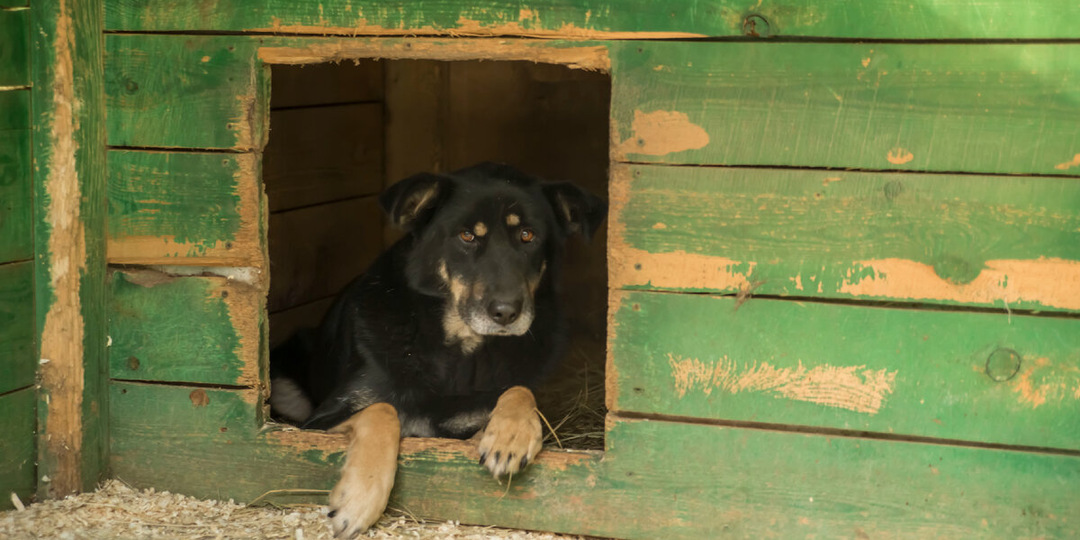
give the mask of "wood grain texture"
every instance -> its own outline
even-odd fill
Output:
[[[33,287],[33,267],[31,261],[0,265],[0,394],[33,384],[37,367],[34,318]]]
[[[30,89],[0,90],[0,132],[29,129],[31,126]]]
[[[612,184],[610,272],[612,286],[668,290],[731,292],[750,289],[763,294],[983,306],[1001,309],[1080,311],[1080,184],[1070,178],[994,177],[765,169],[633,166],[614,168]]]
[[[364,271],[382,250],[382,233],[384,218],[375,197],[363,197],[272,214],[269,222],[270,290],[268,296],[268,309],[275,312],[337,294],[341,289]]]
[[[0,87],[11,87],[28,86],[30,82],[30,43],[29,32],[30,10],[14,10],[0,9]]]
[[[335,201],[347,198],[378,193],[382,188],[384,144],[382,103],[358,104],[310,107],[271,111],[270,124],[271,135],[263,156],[263,180],[271,212]]]
[[[613,418],[608,427],[608,449],[602,460],[599,453],[544,451],[527,472],[500,486],[476,464],[476,454],[470,442],[405,438],[391,505],[429,518],[623,538],[710,538],[728,534],[738,537],[797,536],[848,537],[890,535],[906,537],[1070,537],[1077,533],[1079,469],[1076,456],[1068,456],[752,430]],[[250,414],[251,393],[113,382],[112,467],[116,474],[137,487],[152,486],[192,495],[248,501],[272,489],[328,489],[335,480],[345,439],[320,433],[256,429]]]
[[[128,36],[112,35],[106,37],[105,89],[109,111],[107,124],[109,145],[131,147],[174,147],[247,150],[257,149],[265,145],[265,127],[268,110],[269,78],[263,69],[256,69],[253,51],[258,42],[247,39],[220,39],[186,36]]]
[[[30,503],[36,487],[36,426],[35,419],[36,393],[34,388],[27,388],[14,392],[0,395],[0,431],[3,435],[4,444],[0,444],[0,493],[5,494],[0,500],[0,511],[10,510],[13,506],[10,494],[16,494],[25,505]]]
[[[191,153],[112,150],[108,153],[108,259],[113,264],[146,264],[260,266],[263,258],[259,228],[261,207],[258,180],[258,156],[253,154]]]
[[[0,263],[29,259],[33,254],[32,222],[31,149],[31,135],[29,130],[0,130]]]
[[[318,326],[322,319],[333,303],[334,297],[328,297],[269,314],[269,346],[272,348],[279,345],[301,328],[313,328]]]
[[[259,383],[259,350],[261,342],[260,324],[264,299],[262,289],[241,282],[220,277],[172,277],[157,272],[145,271],[113,272],[110,280],[109,331],[112,343],[109,349],[109,375],[117,379],[255,386]]]
[[[381,0],[365,2],[361,9],[345,1],[326,1],[317,6],[281,0],[263,0],[237,5],[220,0],[203,3],[201,10],[189,9],[184,0],[160,0],[153,2],[124,0],[107,2],[106,25],[109,30],[144,31],[271,31],[281,33],[415,35],[434,34],[513,35],[603,38],[655,38],[744,35],[749,31],[743,23],[749,14],[758,14],[762,21],[753,30],[762,36],[799,36],[845,38],[940,39],[1017,39],[1077,37],[1077,29],[1067,22],[1080,17],[1080,6],[1064,0],[1042,1],[1036,5],[1020,0],[994,0],[977,3],[884,0],[870,4],[853,0],[823,3],[810,0],[769,0],[751,3],[733,1],[562,0],[442,2],[418,7],[406,0]]]
[[[1071,427],[1080,425],[1080,320],[973,313],[906,310],[752,299],[736,308],[736,298],[637,292],[615,292],[611,351],[617,388],[610,402],[613,410],[689,417],[819,427],[1011,445],[1080,450],[1080,433]]]
[[[35,307],[41,358],[49,360],[39,368],[38,443],[38,474],[52,479],[38,484],[38,496],[45,499],[95,487],[105,474],[107,447],[105,419],[107,415],[106,389],[105,268],[105,105],[103,92],[102,3],[64,0],[36,1],[31,13],[33,141],[35,274]]]
[[[955,44],[757,43],[624,42],[612,45],[614,78],[612,115],[617,130],[616,153],[621,160],[681,164],[766,165],[926,171],[1049,174],[1076,174],[1075,156],[1080,152],[1080,136],[1074,128],[1080,117],[1074,103],[1080,99],[1080,89],[1070,80],[1080,65],[1080,48],[1062,44],[968,45]]]

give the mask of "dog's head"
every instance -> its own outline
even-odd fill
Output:
[[[448,336],[460,338],[465,344],[469,337],[525,334],[535,317],[534,299],[538,289],[550,281],[557,268],[565,239],[574,232],[589,238],[603,220],[607,209],[602,200],[569,183],[544,183],[509,166],[485,163],[446,175],[421,173],[396,183],[381,194],[380,203],[395,224],[410,231],[414,241],[406,265],[410,287],[425,294],[447,298],[447,308],[444,321]]]

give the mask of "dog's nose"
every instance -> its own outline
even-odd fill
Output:
[[[516,321],[520,314],[522,303],[520,300],[511,302],[500,300],[494,300],[488,306],[487,311],[492,320],[501,325],[508,325]]]

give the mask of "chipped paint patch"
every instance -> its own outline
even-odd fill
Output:
[[[878,413],[885,399],[893,390],[897,371],[867,369],[864,365],[856,366],[833,366],[825,364],[807,368],[800,361],[795,368],[779,368],[766,363],[749,363],[741,365],[725,356],[714,362],[704,362],[694,358],[684,358],[668,353],[668,359],[678,397],[682,398],[692,391],[698,391],[707,396],[717,389],[732,394],[743,392],[768,393],[778,397],[871,414]]]
[[[1042,357],[1029,361],[1025,361],[1021,370],[1011,383],[1011,389],[1017,395],[1017,399],[1020,404],[1034,409],[1046,404],[1061,405],[1068,399],[1080,399],[1080,367],[1074,366],[1054,366],[1048,358]],[[1075,390],[1069,391],[1072,385],[1076,385]]]
[[[623,245],[611,246],[609,261],[609,285],[615,287],[638,286],[649,286],[661,288],[686,289],[737,290],[749,288],[751,283],[749,278],[757,263],[740,261],[723,257],[695,254],[678,251],[666,253],[652,253]]]
[[[1033,260],[987,260],[985,266],[971,282],[961,284],[949,281],[940,277],[931,265],[909,260],[894,258],[858,261],[838,288],[839,292],[853,296],[898,298],[902,299],[950,301],[968,304],[1001,305],[1003,301],[1012,306],[1022,302],[1031,302],[1043,306],[1074,310],[1080,309],[1080,261],[1041,257]]]
[[[888,151],[886,158],[889,163],[897,165],[902,165],[911,162],[915,156],[909,151],[903,148],[898,147]]]
[[[700,33],[660,31],[656,32],[640,31],[614,31],[585,28],[569,23],[563,23],[556,27],[541,28],[538,10],[520,9],[517,20],[492,24],[482,22],[463,15],[457,19],[457,26],[448,28],[438,28],[433,25],[409,25],[404,22],[396,26],[370,24],[364,16],[359,16],[353,26],[332,25],[323,20],[316,24],[294,24],[283,22],[279,17],[272,17],[270,27],[251,28],[246,31],[325,36],[335,35],[352,37],[363,36],[429,36],[464,37],[519,37],[574,40],[672,39],[687,39],[709,37]],[[528,28],[521,23],[529,22]]]
[[[708,145],[710,139],[708,134],[702,127],[691,122],[687,114],[679,111],[668,111],[660,110],[647,113],[635,109],[631,127],[632,136],[620,144],[620,150],[624,155],[637,154],[660,156],[678,152],[700,149]]]
[[[1073,167],[1080,167],[1080,153],[1075,154],[1072,160],[1055,165],[1055,169],[1062,170],[1067,170]]]

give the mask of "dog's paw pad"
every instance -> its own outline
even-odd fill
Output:
[[[346,473],[341,479],[330,494],[329,506],[331,510],[328,514],[335,537],[349,539],[354,538],[364,532],[380,518],[384,511],[392,486],[378,482],[374,475],[350,474]]]

